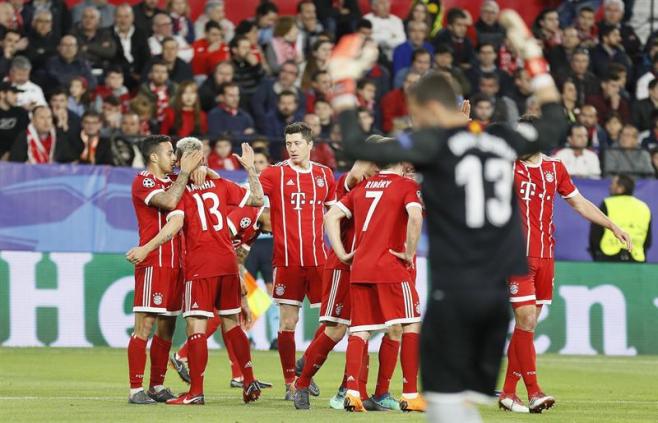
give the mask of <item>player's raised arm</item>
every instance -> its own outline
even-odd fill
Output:
[[[182,211],[172,211],[167,218],[168,220],[164,227],[159,232],[156,236],[143,246],[134,247],[126,253],[126,259],[133,264],[138,264],[144,260],[148,255],[151,252],[166,242],[172,239],[180,230],[183,226],[184,218]]]
[[[255,167],[254,160],[254,152],[251,146],[247,143],[242,143],[242,155],[233,154],[247,172],[248,176],[248,182],[250,190],[250,195],[245,205],[259,207],[264,205],[264,196],[262,187],[259,180],[258,174]]]
[[[177,177],[176,181],[172,184],[170,188],[163,192],[157,194],[151,199],[150,204],[161,209],[169,211],[175,209],[182,196],[191,174],[203,161],[203,155],[202,150],[184,153],[180,159],[180,172]]]

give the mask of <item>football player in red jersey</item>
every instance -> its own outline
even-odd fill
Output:
[[[313,376],[321,367],[326,359],[328,354],[344,336],[350,323],[351,306],[349,294],[350,274],[350,265],[342,262],[330,251],[324,268],[323,279],[323,294],[319,321],[325,325],[324,330],[315,337],[305,352],[305,361],[300,376],[295,383],[294,406],[298,409],[310,409],[309,390]],[[336,197],[341,198],[348,193],[355,185],[378,172],[376,167],[372,162],[356,161],[350,171],[343,174],[336,183]],[[350,251],[354,243],[354,231],[353,222],[349,220],[343,220],[340,227],[343,244],[349,246]],[[341,410],[345,391],[343,382],[338,393],[330,402],[334,408],[333,403],[340,404]],[[384,137],[378,135],[369,136],[369,142],[377,142]],[[367,366],[365,365],[360,380],[367,380]],[[365,353],[364,360],[370,357]]]
[[[630,250],[632,247],[630,237],[588,200],[579,193],[565,167],[560,160],[539,153],[516,160],[514,168],[515,188],[526,238],[526,251],[529,271],[527,275],[510,278],[508,282],[511,301],[515,318],[515,328],[508,347],[508,365],[504,386],[499,398],[499,404],[502,409],[523,413],[538,413],[553,406],[555,399],[543,393],[537,381],[536,368],[536,356],[533,339],[538,317],[543,305],[551,304],[553,295],[554,263],[553,213],[555,196],[560,195],[573,209],[590,222],[610,229],[621,243]],[[516,394],[516,384],[522,376],[527,389],[530,404],[526,407]],[[526,123],[532,121],[533,117],[523,117]]]
[[[358,378],[360,374],[367,340],[373,331],[386,330],[401,324],[403,334],[415,334],[407,340],[417,345],[408,347],[418,352],[418,335],[420,328],[420,306],[415,284],[410,281],[410,271],[420,234],[423,219],[419,188],[416,182],[402,176],[405,168],[402,163],[392,164],[377,164],[381,171],[376,175],[363,182],[340,200],[329,212],[325,220],[329,239],[336,255],[343,262],[352,263],[350,293],[351,303],[360,305],[352,308],[347,354],[347,391],[345,397],[345,409],[349,411],[365,411],[359,390]],[[405,381],[400,405],[403,410],[414,411],[425,411],[424,401],[417,391],[418,360],[402,360],[403,377]],[[347,253],[340,236],[340,220],[353,217],[356,236],[355,248],[351,253]],[[394,369],[395,364],[386,368],[387,375],[379,374],[378,379],[390,379]]]
[[[286,149],[289,155],[289,160],[267,168],[261,173],[260,178],[264,193],[269,199],[274,242],[273,264],[275,268],[273,300],[279,305],[280,315],[280,323],[278,337],[278,347],[286,389],[285,400],[293,400],[291,386],[295,378],[295,342],[294,335],[304,297],[308,297],[311,307],[319,307],[321,303],[322,289],[322,273],[326,258],[323,234],[324,207],[335,203],[335,185],[333,173],[328,167],[310,161],[310,154],[313,147],[312,130],[307,124],[301,122],[288,125],[285,130]],[[322,324],[315,335],[322,333]]]
[[[271,233],[271,227],[268,208],[264,207],[235,207],[228,215],[227,220],[233,239],[233,245],[237,255],[242,281],[245,270],[244,263],[249,253],[251,246],[261,233]],[[183,381],[190,384],[189,372],[186,366],[188,345],[184,343],[177,352],[171,355],[170,362]],[[243,388],[244,376],[233,351],[232,345],[224,340],[230,362],[232,375],[229,387],[236,388]],[[242,282],[242,324],[247,331],[252,327],[251,313],[246,302],[246,288]],[[221,324],[221,318],[216,312],[214,317],[208,321],[206,332],[206,338],[211,337]],[[257,381],[261,388],[271,388],[272,384],[262,381]]]
[[[203,387],[203,376],[208,359],[207,340],[205,335],[207,319],[213,317],[216,308],[221,316],[226,341],[231,344],[244,375],[243,401],[248,402],[255,401],[260,395],[260,388],[254,379],[248,339],[240,327],[238,319],[241,308],[241,292],[236,257],[226,221],[229,206],[263,206],[262,190],[253,165],[253,150],[246,144],[242,144],[242,156],[238,157],[248,174],[249,191],[225,179],[210,179],[199,185],[189,184],[176,210],[168,215],[169,220],[162,232],[148,244],[150,249],[183,227],[185,239],[185,283],[183,307],[183,315],[187,320],[190,378],[190,390],[177,398],[168,400],[166,404],[181,405],[204,404]],[[202,142],[194,138],[183,138],[177,144],[179,158],[189,152],[202,151]]]
[[[135,294],[134,299],[135,327],[128,346],[128,357],[130,384],[129,402],[135,404],[151,404],[155,402],[163,402],[173,397],[172,393],[163,386],[171,342],[175,326],[176,316],[181,310],[182,279],[180,238],[174,234],[139,262],[135,261]],[[142,149],[147,162],[147,169],[136,176],[132,185],[132,199],[139,227],[140,245],[144,245],[158,234],[159,230],[166,224],[167,213],[175,208],[182,196],[191,172],[203,161],[203,155],[198,153],[186,154],[181,160],[181,170],[174,183],[168,176],[173,170],[176,159],[170,138],[166,136],[152,136],[145,139]],[[146,347],[148,338],[156,321],[156,332],[150,348],[151,369],[149,391],[145,393],[142,387],[146,358]]]

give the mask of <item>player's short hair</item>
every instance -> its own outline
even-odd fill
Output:
[[[287,125],[284,131],[284,136],[286,135],[301,134],[302,138],[308,142],[313,142],[312,130],[310,126],[304,122],[294,122],[288,125]]]
[[[453,86],[445,77],[438,73],[430,73],[422,78],[410,88],[408,95],[421,105],[426,104],[433,101],[438,102],[445,107],[449,109],[457,109],[457,98]]]
[[[166,135],[152,135],[145,138],[142,142],[141,148],[143,156],[147,161],[151,154],[157,153],[157,150],[161,144],[166,142],[171,143],[171,138]]]
[[[368,137],[365,142],[371,144],[381,144],[394,142],[396,138],[381,136],[382,135],[373,134]],[[385,170],[398,164],[399,163],[384,162],[374,161],[373,163],[381,170]]]
[[[621,172],[620,174],[615,175],[617,178],[617,184],[623,188],[625,195],[633,195],[635,187],[635,183],[634,179],[630,176]]]
[[[193,137],[185,137],[181,139],[176,143],[176,156],[179,161],[185,152],[203,151],[203,145],[202,141],[197,138]]]

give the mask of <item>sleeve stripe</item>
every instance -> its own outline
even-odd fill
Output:
[[[336,200],[329,200],[331,201],[326,201],[324,204],[327,206],[332,206],[338,203],[337,202]]]
[[[346,191],[346,192],[350,192],[350,188],[347,183],[347,176],[344,180],[344,181],[343,185]]]
[[[345,214],[347,218],[351,219],[352,218],[352,214],[350,210],[341,202],[337,202],[335,205]]]
[[[173,211],[167,214],[166,219],[168,221],[174,216],[179,215],[184,216],[184,212],[181,210],[173,210]]]
[[[567,195],[566,196],[562,196],[563,199],[568,199],[574,197],[579,194],[579,190],[576,188],[574,191]]]
[[[155,195],[166,191],[163,189],[157,189],[152,191],[151,191],[144,200],[145,203],[148,207],[151,200]]]
[[[239,205],[240,208],[244,207],[246,204],[251,194],[250,189],[246,189],[246,191],[245,195],[241,201]]]
[[[227,225],[229,228],[231,232],[232,237],[234,237],[236,236],[238,232],[235,226],[231,220],[227,218]]]
[[[417,202],[409,202],[411,203],[407,203],[405,207],[407,209],[416,207],[421,209],[421,212],[423,208],[421,204]]]

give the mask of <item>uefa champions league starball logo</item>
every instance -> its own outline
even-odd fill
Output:
[[[149,178],[145,178],[143,181],[143,186],[146,188],[151,188],[155,187],[155,182],[154,180]]]
[[[316,180],[316,185],[320,188],[324,187],[325,183],[324,179],[321,177],[317,177]]]
[[[163,301],[163,295],[160,293],[154,293],[153,296],[153,303],[156,305],[161,305]]]
[[[243,229],[245,229],[249,227],[251,223],[251,219],[247,217],[245,217],[241,219],[240,223],[240,227]]]

